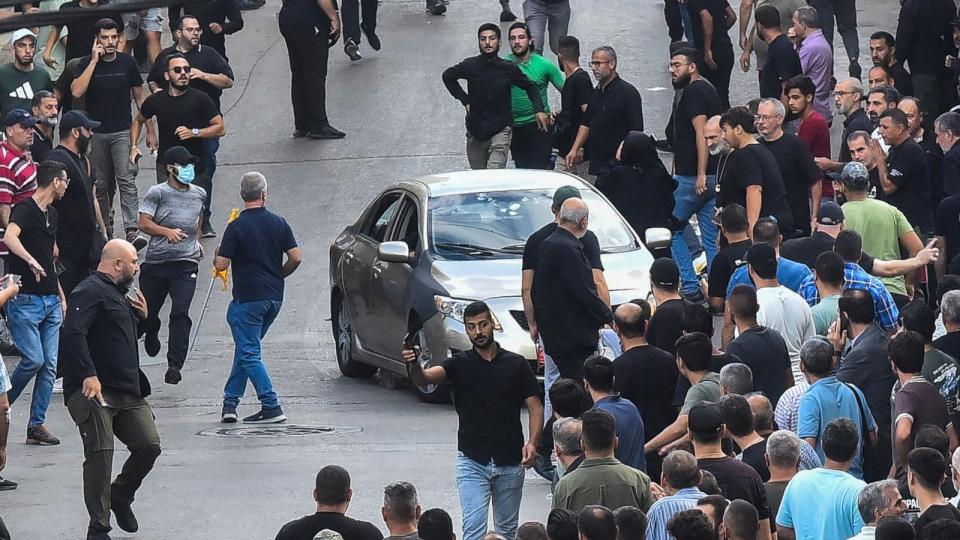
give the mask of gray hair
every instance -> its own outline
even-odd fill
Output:
[[[942,131],[949,131],[955,136],[960,136],[960,114],[953,112],[947,112],[940,115],[935,121],[935,126]]]
[[[764,98],[759,101],[759,105],[767,104],[768,105],[772,105],[775,109],[777,115],[783,117],[784,117],[786,112],[783,103],[778,99],[768,98]]]
[[[781,429],[771,434],[766,441],[766,453],[772,466],[790,468],[798,466],[801,455],[801,449],[800,444],[806,444],[792,431]]]
[[[585,203],[582,205],[576,205],[578,206],[568,205],[562,206],[558,214],[559,222],[561,224],[570,224],[579,225],[585,219],[589,217],[589,210]]]
[[[250,202],[260,199],[267,188],[267,181],[263,174],[253,171],[244,174],[241,179],[240,195],[243,201]]]
[[[388,513],[399,521],[412,521],[416,519],[416,509],[419,504],[416,489],[411,483],[403,481],[388,484],[384,490],[384,507]]]
[[[805,26],[809,28],[821,28],[818,11],[813,6],[804,6],[797,9],[796,14],[798,21]]]
[[[868,484],[862,489],[857,500],[858,510],[865,524],[874,523],[876,519],[875,514],[878,510],[882,512],[891,502],[886,495],[888,489],[898,490],[897,481],[892,479],[885,479]]]
[[[615,50],[610,46],[605,45],[595,48],[592,52],[593,54],[604,53],[610,57],[614,64],[617,64],[617,54]]]
[[[52,92],[45,90],[39,90],[35,92],[31,102],[31,108],[40,106],[40,105],[44,99],[56,99],[56,95]]]
[[[834,348],[831,342],[825,337],[815,335],[805,341],[801,346],[800,355],[801,362],[806,368],[809,373],[821,377],[827,376],[831,372],[833,365]]]
[[[960,324],[960,290],[954,290],[946,293],[941,299],[940,308],[943,321],[955,324]]]
[[[693,454],[683,450],[673,450],[663,459],[662,468],[662,475],[670,486],[676,490],[697,486],[700,482],[700,471],[697,459]]]
[[[732,394],[743,395],[752,391],[753,387],[753,377],[751,369],[746,364],[740,363],[733,363],[723,366],[720,372],[720,385],[727,393]]]
[[[554,445],[565,455],[571,456],[578,455],[582,452],[581,447],[581,435],[582,425],[581,420],[576,418],[564,417],[554,422],[553,429],[553,437]]]

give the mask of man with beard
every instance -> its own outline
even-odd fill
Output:
[[[880,123],[880,115],[888,109],[895,109],[902,97],[898,91],[892,86],[879,86],[870,89],[867,94],[867,101],[866,110],[874,128],[871,134],[871,138],[879,143],[885,155],[889,150],[889,145],[884,139],[880,133],[879,125]]]
[[[31,101],[35,94],[42,90],[53,91],[53,83],[47,70],[40,68],[34,64],[37,37],[31,30],[23,28],[15,31],[11,38],[14,55],[14,61],[0,67],[0,115],[5,115],[14,108],[29,110],[31,105]]]
[[[173,53],[166,58],[167,69],[164,76],[168,84],[166,90],[153,93],[142,103],[139,113],[134,117],[130,131],[130,161],[136,164],[142,154],[138,146],[142,126],[156,115],[157,121],[157,131],[159,138],[158,155],[164,155],[172,146],[183,146],[192,156],[202,156],[206,150],[205,141],[222,137],[226,132],[222,115],[214,101],[205,93],[190,86],[191,64],[181,53]],[[210,179],[202,169],[195,182],[204,189],[207,196],[204,208],[204,223],[209,219],[210,189]],[[165,164],[159,159],[156,167],[158,182],[166,181],[168,175]],[[147,144],[150,149],[155,147],[148,136]]]
[[[672,136],[674,155],[674,177],[678,184],[674,193],[676,201],[674,216],[678,223],[687,223],[692,215],[697,215],[704,249],[709,264],[716,253],[716,242],[717,230],[713,220],[716,201],[716,159],[711,159],[704,133],[707,119],[720,113],[722,98],[712,84],[701,77],[700,68],[703,62],[695,49],[680,49],[671,57],[670,70],[673,87],[682,92],[673,112]],[[701,296],[700,285],[693,267],[692,257],[681,231],[673,235],[672,253],[680,269],[682,280],[682,293],[688,298],[694,300]]]
[[[31,104],[31,113],[38,120],[33,128],[34,132],[33,143],[30,148],[31,158],[37,162],[42,162],[53,148],[55,129],[59,120],[59,103],[55,93],[45,90],[40,90],[34,94]]]
[[[443,82],[450,94],[462,104],[466,111],[466,123],[467,135],[466,152],[471,169],[500,169],[505,167],[512,134],[512,85],[524,90],[532,104],[537,126],[545,131],[548,126],[548,119],[541,96],[536,87],[517,65],[498,56],[501,42],[501,30],[495,23],[485,23],[478,28],[478,40],[480,55],[468,58],[445,70],[442,76]],[[467,92],[460,84],[460,80],[467,80]]]
[[[403,354],[412,383],[419,385],[450,383],[459,419],[458,439],[457,480],[462,510],[464,540],[481,540],[487,529],[489,500],[493,503],[495,531],[507,538],[515,538],[524,481],[524,468],[532,467],[537,457],[536,448],[543,424],[543,409],[539,399],[539,386],[525,358],[519,355],[502,349],[494,339],[494,323],[489,307],[483,302],[473,302],[464,309],[464,323],[473,348],[457,353],[438,366],[424,369],[418,361],[420,347],[404,345]],[[528,411],[529,438],[524,442],[519,410],[525,405]]]
[[[171,34],[175,34],[182,16],[192,15],[198,19],[201,31],[199,38],[200,44],[208,46],[219,52],[224,59],[228,59],[225,50],[225,36],[239,32],[244,26],[242,14],[236,1],[230,0],[209,0],[211,1],[182,4],[174,4],[168,7],[168,16]]]
[[[126,532],[136,532],[139,525],[131,507],[135,494],[162,451],[152,409],[145,399],[151,392],[149,381],[140,369],[136,325],[147,316],[147,304],[141,292],[130,288],[138,269],[137,250],[125,240],[113,239],[105,246],[96,272],[78,285],[69,298],[69,309],[63,321],[61,358],[64,374],[64,399],[71,416],[78,428],[84,452],[83,475],[85,504],[90,518],[86,538],[90,540],[109,540],[111,510],[116,517],[118,526]],[[115,436],[127,447],[130,454],[123,466],[121,474],[111,483]]]
[[[7,273],[22,276],[20,292],[6,306],[12,336],[21,350],[21,358],[10,379],[12,387],[8,394],[9,403],[14,403],[32,379],[36,379],[32,392],[26,442],[30,445],[58,445],[61,441],[51,434],[43,424],[52,395],[56,371],[60,328],[67,304],[54,267],[54,249],[59,216],[51,204],[62,198],[70,181],[63,164],[46,160],[37,167],[37,192],[14,208],[3,239],[12,254],[7,260]]]
[[[890,147],[885,161],[878,161],[879,177],[887,202],[899,209],[918,233],[926,235],[933,231],[933,219],[930,195],[930,174],[924,151],[916,141],[911,138],[906,115],[900,109],[890,109],[881,114],[879,129],[884,140]],[[876,153],[878,144],[874,143]]]
[[[59,126],[60,143],[46,158],[63,164],[71,181],[62,199],[54,203],[59,215],[59,226],[57,232],[58,259],[63,266],[63,272],[58,276],[65,295],[68,299],[74,288],[89,275],[96,266],[103,245],[106,241],[106,229],[97,200],[91,166],[87,156],[92,130],[100,124],[91,120],[81,111],[75,110],[63,114]]]
[[[513,130],[510,151],[517,168],[546,170],[551,168],[550,159],[552,148],[549,132],[538,124],[535,109],[526,92],[516,87],[511,87],[512,100]],[[516,22],[511,25],[508,34],[511,50],[505,59],[517,65],[523,73],[534,85],[540,96],[546,115],[551,115],[547,95],[548,84],[552,84],[556,90],[561,91],[564,85],[564,76],[556,65],[533,51],[530,31],[524,23]]]
[[[120,28],[112,19],[97,20],[95,42],[90,54],[80,61],[80,75],[70,84],[73,97],[83,98],[90,118],[99,123],[92,138],[90,155],[101,209],[107,213],[108,234],[113,237],[113,205],[115,192],[119,190],[121,212],[125,238],[139,250],[146,246],[147,238],[138,234],[137,217],[138,192],[136,182],[137,166],[128,160],[131,117],[131,97],[139,109],[144,100],[143,83],[137,62],[132,56],[118,52]],[[147,123],[147,143],[155,147],[155,135],[152,123]]]
[[[815,162],[823,172],[837,172],[842,169],[843,165],[851,160],[850,152],[847,141],[849,136],[856,131],[864,131],[869,132],[874,128],[867,113],[862,107],[863,93],[861,82],[857,79],[850,78],[838,82],[834,88],[833,95],[837,112],[844,117],[839,154],[836,162],[824,157],[815,157]]]
[[[885,67],[894,79],[896,88],[901,94],[906,96],[913,95],[913,86],[910,74],[903,66],[903,62],[897,58],[896,49],[896,41],[893,35],[885,31],[877,31],[870,36],[869,47],[873,65]]]

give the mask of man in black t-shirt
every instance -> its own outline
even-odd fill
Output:
[[[904,112],[898,109],[888,109],[881,114],[879,128],[881,136],[890,147],[886,161],[878,160],[879,177],[887,202],[896,207],[905,215],[912,226],[921,234],[929,234],[933,229],[933,217],[931,208],[929,171],[925,154],[919,144],[910,137],[908,121]],[[874,152],[879,144],[874,142]]]
[[[554,137],[554,146],[558,151],[558,155],[562,157],[568,154],[572,146],[593,92],[592,81],[589,74],[581,68],[579,61],[580,55],[580,43],[576,37],[568,35],[559,38],[558,60],[565,77],[565,81],[561,93],[561,110],[557,113]],[[567,167],[564,159],[557,159],[556,170],[573,173],[582,178],[588,179],[589,161],[583,160],[571,168]]]
[[[762,392],[775,406],[786,389],[794,385],[789,353],[784,339],[778,331],[757,324],[757,316],[759,306],[755,289],[745,285],[737,285],[728,299],[728,316],[740,334],[726,346],[726,352],[735,355],[751,368],[755,389]]]
[[[350,505],[352,498],[351,480],[348,472],[340,466],[329,465],[322,468],[317,474],[313,494],[317,507],[316,513],[287,523],[278,532],[275,540],[312,540],[321,530],[328,529],[336,532],[345,540],[381,540],[384,535],[371,523],[352,519],[345,515]]]
[[[724,309],[724,302],[729,281],[735,271],[746,263],[745,255],[752,243],[747,233],[748,223],[745,208],[738,204],[728,204],[719,213],[719,225],[725,244],[719,251],[712,262],[708,276],[708,282],[707,293],[709,305],[714,313],[722,313]]]
[[[702,75],[713,84],[719,94],[722,110],[730,109],[729,88],[731,73],[735,62],[732,43],[727,32],[736,20],[736,14],[726,0],[689,0],[685,6],[689,13],[693,32],[693,41],[696,48],[701,54],[704,64]]]
[[[649,270],[651,288],[657,307],[646,330],[646,339],[652,345],[672,354],[676,352],[675,343],[683,334],[684,328],[683,323],[691,303],[683,299],[678,293],[680,282],[680,274],[677,264],[670,258],[661,258],[654,261]]]
[[[946,479],[946,461],[943,455],[937,450],[923,447],[910,450],[907,459],[908,470],[907,475],[907,484],[911,495],[920,502],[920,509],[921,513],[915,524],[918,539],[926,538],[923,533],[925,527],[935,520],[946,519],[953,521],[960,521],[960,511],[946,500],[941,492],[940,486]]]
[[[673,213],[677,223],[687,223],[693,215],[697,215],[703,248],[709,262],[715,257],[717,229],[713,222],[716,200],[716,160],[711,159],[704,132],[708,119],[721,112],[721,97],[711,83],[701,77],[700,70],[702,62],[697,51],[690,49],[679,49],[672,56],[670,66],[672,83],[675,89],[683,91],[673,111],[673,132],[668,134],[674,151],[674,173],[678,186],[675,192],[676,202]],[[699,282],[693,267],[692,256],[682,233],[678,231],[674,234],[671,251],[681,271],[683,295],[693,300],[702,298]]]
[[[764,458],[766,451],[766,440],[756,432],[754,414],[746,398],[737,394],[726,394],[717,401],[717,405],[722,411],[728,434],[739,450],[738,459],[751,466],[759,475],[762,481],[766,482],[770,480],[770,472]]]
[[[22,354],[20,360],[10,378],[12,387],[6,396],[12,406],[30,381],[36,378],[32,395],[26,442],[35,445],[57,445],[60,441],[44,427],[45,417],[52,395],[56,369],[60,327],[66,307],[66,300],[59,286],[54,266],[54,250],[57,228],[57,212],[52,203],[62,198],[70,181],[63,164],[46,160],[37,167],[37,190],[32,196],[13,208],[3,241],[11,253],[7,260],[7,273],[21,275],[21,287],[18,295],[6,304],[11,334]]]
[[[788,231],[793,231],[793,216],[787,201],[785,188],[778,164],[771,152],[758,143],[753,136],[754,118],[745,107],[735,107],[721,116],[721,127],[724,139],[733,150],[725,167],[723,176],[719,181],[718,207],[722,207],[728,204],[738,204],[746,208],[748,223],[748,234],[752,232],[753,227],[759,218],[771,216],[776,219],[781,231],[786,235]]]
[[[214,101],[206,94],[189,86],[191,65],[182,54],[175,53],[167,57],[167,70],[164,75],[168,83],[166,90],[153,93],[143,103],[131,126],[130,137],[130,161],[136,163],[142,154],[138,146],[142,126],[155,116],[157,120],[158,146],[158,155],[163,155],[171,146],[182,146],[200,160],[194,182],[206,191],[207,196],[203,212],[203,225],[210,224],[210,203],[212,196],[212,185],[203,159],[207,154],[204,142],[209,139],[217,139],[225,134],[224,121]],[[167,178],[166,166],[159,159],[156,167],[158,183],[165,182]],[[201,231],[202,237],[217,236],[212,227]],[[148,147],[153,148],[148,138]]]
[[[798,53],[790,39],[781,31],[780,16],[779,11],[772,5],[762,5],[756,9],[755,16],[757,31],[768,45],[768,49],[765,63],[760,69],[760,97],[767,98],[781,99],[783,92],[783,84],[788,80],[803,73]]]
[[[941,256],[935,263],[938,281],[946,272],[947,265],[960,254],[960,193],[944,198],[940,203],[937,209],[935,225],[935,233],[939,247],[943,251]]]
[[[446,382],[450,384],[459,420],[458,439],[457,480],[464,520],[463,525],[464,538],[481,538],[487,529],[488,517],[488,500],[494,503],[496,532],[507,538],[515,538],[524,479],[524,468],[532,467],[537,457],[536,448],[543,424],[543,409],[539,399],[539,385],[525,358],[517,354],[503,350],[493,338],[493,320],[489,307],[483,302],[473,302],[464,309],[464,325],[474,348],[457,353],[439,365],[424,369],[418,360],[419,347],[408,348],[404,344],[403,355],[412,383],[421,386]],[[525,405],[529,416],[529,438],[524,442],[519,410]]]
[[[146,239],[138,233],[138,192],[136,184],[137,166],[128,160],[127,153],[129,149],[131,117],[131,96],[139,109],[144,100],[143,83],[136,60],[131,56],[117,51],[121,29],[112,19],[101,19],[95,24],[96,42],[90,54],[83,57],[78,68],[80,73],[71,85],[71,93],[84,99],[89,117],[101,124],[95,129],[91,142],[90,157],[96,182],[99,206],[106,212],[111,236],[113,225],[113,205],[115,192],[119,189],[122,219],[126,239],[139,250],[146,246]],[[156,146],[156,137],[152,123],[147,123],[147,145]]]

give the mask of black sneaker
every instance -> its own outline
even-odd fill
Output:
[[[201,228],[201,238],[213,238],[217,236],[216,232],[210,224],[205,220]]]
[[[137,531],[139,527],[138,522],[133,512],[130,504],[125,502],[121,502],[115,499],[111,499],[111,508],[116,518],[117,525],[124,531],[132,533]]]
[[[358,45],[354,42],[352,38],[345,38],[344,47],[344,51],[349,57],[351,61],[355,62],[361,60],[362,58],[361,54],[360,54]]]
[[[178,384],[182,380],[182,376],[179,370],[173,367],[169,367],[165,375],[164,379],[165,383],[173,385]]]
[[[444,3],[440,0],[426,0],[426,5],[427,11],[434,15],[443,15],[446,11],[446,7]]]
[[[39,426],[28,427],[27,431],[26,444],[30,445],[49,446],[60,445],[60,440],[54,436],[42,425],[37,425]]]
[[[689,302],[696,304],[703,304],[706,300],[701,290],[699,290],[694,293],[681,293],[682,297]]]
[[[306,136],[307,135],[307,131],[298,129],[293,132],[292,137],[295,138],[302,138]]]
[[[381,41],[378,35],[376,34],[374,29],[369,29],[361,24],[361,29],[366,38],[368,43],[373,49],[377,51],[381,50]]]
[[[132,244],[138,252],[139,251],[146,247],[148,243],[148,239],[144,236],[139,234],[136,229],[130,229],[126,231],[126,240]]]
[[[151,357],[155,357],[159,354],[162,345],[159,339],[159,334],[156,332],[147,332],[144,337],[144,344],[146,353]]]
[[[850,77],[860,80],[862,75],[862,68],[859,64],[857,60],[855,60],[850,63],[849,69],[849,73]]]
[[[236,423],[238,419],[237,410],[235,406],[223,405],[222,409],[221,418],[221,423]]]
[[[0,475],[0,491],[14,490],[18,487],[18,483],[4,478]]]
[[[517,20],[517,16],[513,13],[507,5],[504,5],[502,11],[500,15],[500,22],[512,22]]]
[[[86,538],[86,540],[111,540],[111,538],[106,531],[88,531]]]
[[[555,468],[549,456],[544,456],[540,455],[534,463],[533,469],[543,478],[552,482],[555,475]]]
[[[309,132],[305,135],[311,139],[329,140],[345,138],[345,133],[329,125],[322,127],[319,131]]]
[[[286,421],[287,417],[283,414],[281,406],[270,408],[263,408],[256,414],[243,418],[243,423],[254,424],[279,423]]]
[[[2,341],[0,344],[0,355],[5,356],[21,356],[21,352],[15,344],[11,341]]]

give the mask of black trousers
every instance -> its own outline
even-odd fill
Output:
[[[326,108],[326,92],[325,87],[329,54],[328,40],[325,34],[297,28],[286,28],[281,24],[280,30],[287,47],[291,73],[291,98],[294,115],[295,130],[307,132],[316,132],[329,125]]]
[[[732,71],[735,63],[734,54],[732,48],[720,48],[713,51],[713,57],[717,66],[717,70],[711,70],[704,65],[703,75],[716,89],[721,100],[721,106],[724,111],[730,108],[729,95],[729,90]]]
[[[356,43],[360,43],[361,33],[361,26],[368,30],[375,30],[377,23],[377,16],[379,0],[342,0],[341,13],[344,37],[352,39]]]
[[[528,169],[537,169],[550,170],[550,158],[552,151],[551,133],[541,131],[536,123],[526,125],[513,127],[510,151],[517,168]]]
[[[684,31],[682,19],[680,11],[681,7],[678,0],[664,0],[664,16],[668,28],[668,32],[671,42],[684,41]]]
[[[89,260],[78,260],[70,259],[61,253],[60,260],[64,267],[64,271],[57,277],[65,296],[69,299],[72,292],[77,285],[91,274],[96,264],[92,264]]]
[[[558,355],[551,355],[560,373],[560,377],[571,379],[582,385],[583,383],[583,365],[585,360],[591,355],[596,353],[596,346],[588,348],[582,348],[574,349]]]
[[[183,368],[188,349],[190,332],[192,325],[189,311],[196,288],[198,264],[190,261],[178,261],[166,263],[141,265],[139,284],[148,306],[148,318],[139,323],[138,334],[155,334],[159,332],[161,325],[159,313],[168,295],[171,300],[167,354],[168,367],[179,370]]]

